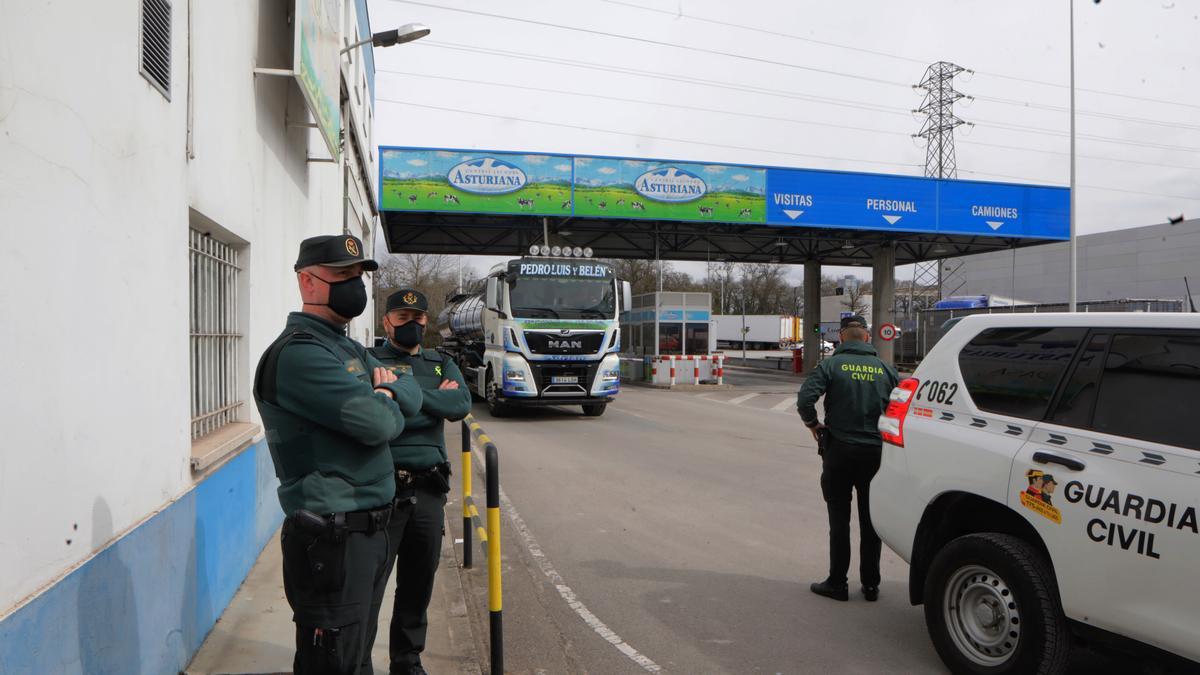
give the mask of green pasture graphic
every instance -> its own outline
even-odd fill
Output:
[[[477,151],[385,148],[381,150],[381,210],[544,215],[756,223],[766,221],[766,171],[762,168],[613,158],[559,156]]]
[[[575,215],[580,216],[759,223],[766,222],[765,169],[747,167],[587,157],[576,157],[574,162],[575,198]]]
[[[394,149],[383,149],[382,154],[381,208],[385,210],[550,215],[571,215],[571,159],[553,156],[505,153]]]

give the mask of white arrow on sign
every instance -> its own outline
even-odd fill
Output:
[[[804,213],[804,211],[798,210],[786,210],[786,209],[782,211],[791,219],[794,220],[798,217]]]
[[[885,215],[881,216],[890,224],[893,225],[900,220],[903,216],[889,215]]]
[[[1004,221],[985,221],[985,223],[991,227],[994,231],[999,229],[1004,223]]]

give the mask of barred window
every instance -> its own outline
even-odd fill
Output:
[[[206,436],[239,419],[244,403],[239,397],[239,350],[242,337],[238,325],[238,277],[240,273],[238,249],[191,228],[189,234],[190,277],[190,340],[191,436],[193,440]]]

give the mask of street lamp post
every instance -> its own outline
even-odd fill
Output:
[[[1069,312],[1077,312],[1077,248],[1076,225],[1076,147],[1075,86],[1074,17],[1074,0],[1068,0],[1070,24],[1070,38],[1069,42],[1070,54],[1070,174],[1069,199]]]
[[[397,29],[375,33],[370,37],[350,44],[340,50],[340,54],[344,54],[353,49],[369,44],[378,47],[388,47],[413,41],[429,35],[431,31],[427,26],[419,23],[410,23],[402,26]]]

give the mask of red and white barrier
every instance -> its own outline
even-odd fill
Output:
[[[682,384],[697,384],[704,380],[716,380],[718,384],[723,384],[724,356],[723,352],[709,355],[667,355],[656,357],[648,357],[651,365],[650,378],[652,383],[669,385]],[[690,362],[691,368],[686,367],[685,361]]]

